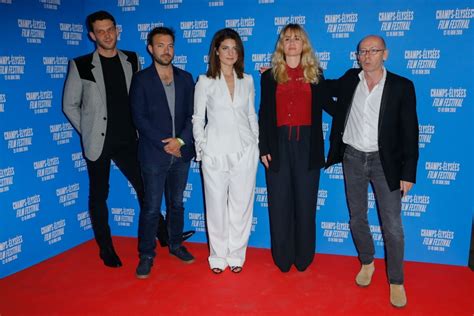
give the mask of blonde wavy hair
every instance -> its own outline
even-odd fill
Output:
[[[272,56],[272,73],[277,83],[284,83],[288,81],[288,75],[286,69],[286,60],[284,52],[284,39],[287,32],[289,32],[299,36],[302,40],[303,46],[300,63],[304,73],[304,82],[317,84],[319,82],[321,74],[321,70],[319,62],[314,52],[310,42],[308,36],[303,27],[298,24],[288,24],[281,30],[276,46],[275,50]]]

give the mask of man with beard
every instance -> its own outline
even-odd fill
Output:
[[[191,74],[173,66],[171,63],[174,57],[174,32],[166,27],[156,27],[147,36],[147,48],[153,59],[151,66],[136,74],[133,78],[130,90],[130,96],[133,120],[138,131],[139,139],[138,156],[145,190],[144,205],[140,213],[138,238],[139,262],[136,271],[136,277],[142,279],[149,277],[155,254],[156,241],[155,237],[158,227],[162,197],[164,192],[167,212],[169,239],[168,245],[170,254],[187,263],[192,263],[195,259],[182,244],[182,233],[184,222],[183,192],[186,187],[190,161],[194,155],[194,146],[192,136],[192,123],[194,84]]]

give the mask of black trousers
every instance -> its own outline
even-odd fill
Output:
[[[112,246],[112,241],[110,227],[108,223],[108,211],[107,200],[109,193],[109,181],[111,162],[112,160],[131,184],[137,193],[137,197],[140,205],[140,210],[143,204],[144,192],[139,165],[137,157],[137,141],[130,142],[105,146],[101,156],[95,161],[91,161],[86,158],[87,167],[89,178],[89,211],[93,230],[96,241],[100,248],[104,248]]]
[[[314,257],[316,236],[315,231],[315,225],[316,205],[320,173],[319,169],[309,171],[310,135],[310,127],[292,128],[291,133],[289,127],[280,127],[278,131],[280,167],[278,173],[267,168],[266,173],[271,239],[271,247],[273,260],[283,273],[290,270],[292,263],[300,271],[304,271],[311,263]]]

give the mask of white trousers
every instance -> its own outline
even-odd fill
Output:
[[[206,210],[207,229],[209,237],[210,251],[209,261],[210,267],[224,269],[228,266],[243,266],[252,223],[254,200],[254,195],[259,154],[257,145],[254,144],[245,148],[243,152],[218,156],[202,155],[202,168],[204,183]]]

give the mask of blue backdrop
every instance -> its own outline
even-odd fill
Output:
[[[119,48],[134,50],[140,54],[143,67],[151,62],[145,43],[147,33],[155,26],[166,25],[176,29],[176,55],[174,64],[192,73],[194,77],[205,72],[208,48],[214,31],[224,27],[232,27],[240,33],[244,41],[246,71],[254,76],[257,93],[257,111],[259,102],[259,69],[269,65],[279,30],[287,23],[298,23],[306,27],[328,79],[338,77],[351,67],[357,67],[354,51],[358,41],[367,34],[378,34],[385,37],[389,50],[386,68],[414,81],[417,93],[420,135],[420,156],[416,186],[403,201],[402,210],[406,236],[406,260],[460,265],[466,265],[473,214],[472,150],[473,32],[471,25],[474,15],[471,0],[434,1],[418,0],[372,1],[357,2],[337,0],[302,1],[282,0],[222,0],[218,1],[192,0],[106,0],[87,1],[34,0],[0,0],[0,27],[3,31],[0,57],[0,277],[5,277],[93,238],[87,209],[88,183],[86,169],[78,137],[61,111],[61,97],[69,59],[92,51],[94,47],[87,34],[84,18],[93,11],[105,9],[114,15],[121,30]],[[321,181],[317,205],[317,253],[356,255],[350,235],[341,166],[337,165],[321,173]],[[139,211],[135,192],[115,167],[111,173],[110,218],[113,234],[121,236],[136,236]],[[193,162],[186,192],[185,229],[195,229],[198,233],[191,239],[195,242],[206,242],[203,199],[198,163]],[[270,243],[267,209],[267,197],[263,169],[258,170],[254,217],[250,245],[268,248]],[[373,195],[369,193],[369,216],[378,258],[384,255],[383,245]],[[323,128],[326,137],[331,125],[330,116],[324,116]]]

